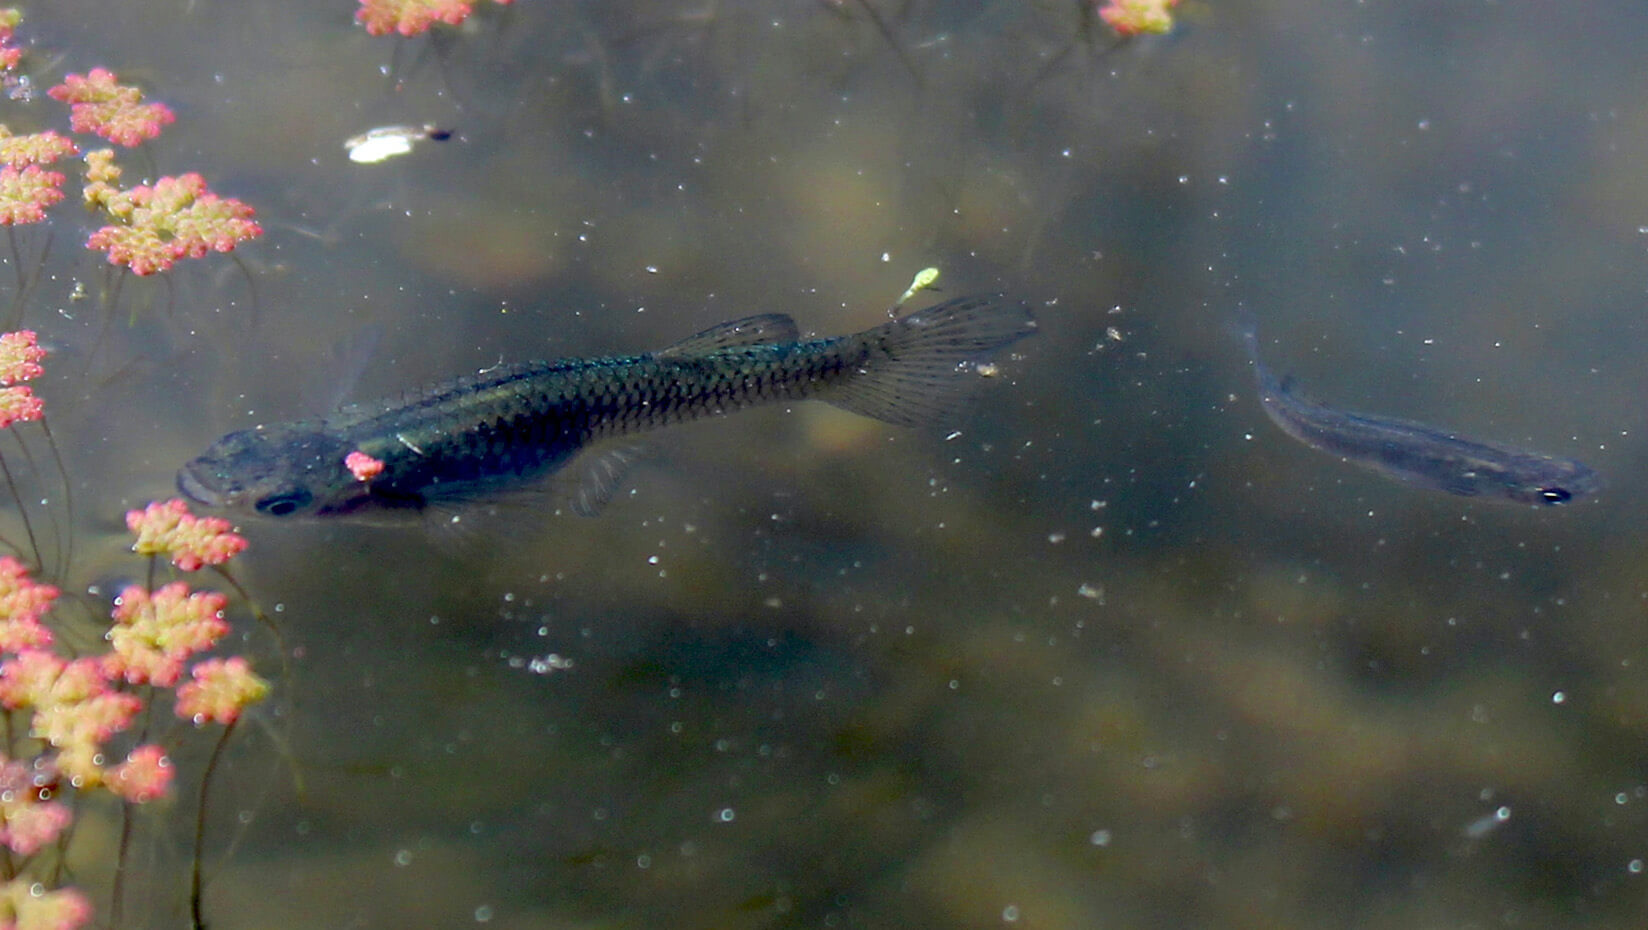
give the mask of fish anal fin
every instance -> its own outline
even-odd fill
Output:
[[[654,450],[650,444],[630,442],[600,446],[583,451],[553,478],[553,491],[566,508],[581,516],[590,517],[597,516],[622,487],[623,482],[635,465],[651,456]]]
[[[655,354],[661,357],[675,357],[706,354],[722,348],[793,342],[800,340],[799,330],[793,319],[787,315],[774,313],[752,316],[719,324],[674,343]]]

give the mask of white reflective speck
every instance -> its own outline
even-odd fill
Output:
[[[1507,806],[1501,806],[1491,813],[1473,821],[1464,828],[1463,832],[1466,837],[1472,839],[1482,838],[1509,820],[1511,816],[1511,808]]]

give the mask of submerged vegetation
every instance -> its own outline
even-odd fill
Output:
[[[159,566],[186,573],[213,566],[232,584],[224,565],[247,545],[222,519],[196,517],[175,499],[126,514],[136,554],[147,558],[147,583],[126,585],[114,599],[101,647],[83,640],[80,624],[63,619],[60,588],[35,579],[42,562],[38,547],[31,545],[32,567],[13,554],[0,557],[0,687],[4,740],[0,763],[0,881],[0,921],[8,926],[61,930],[84,926],[94,911],[89,895],[66,884],[75,858],[75,821],[108,809],[102,801],[114,800],[120,825],[107,913],[108,925],[120,927],[128,858],[140,808],[175,794],[173,754],[197,730],[210,724],[223,727],[204,769],[186,774],[194,783],[196,830],[190,881],[177,891],[188,896],[195,926],[201,926],[202,860],[209,785],[215,763],[243,710],[265,698],[269,687],[240,655],[212,655],[230,629],[227,597],[179,579],[155,586]],[[43,356],[31,331],[0,336],[0,346],[13,348],[7,379],[38,375]],[[44,421],[38,398],[22,421]],[[11,504],[27,512],[13,484]],[[181,724],[165,724],[167,706]]]
[[[230,628],[231,599],[175,577],[208,567],[244,596],[225,564],[247,545],[224,520],[192,516],[181,501],[162,501],[126,514],[146,581],[127,585],[100,612],[62,590],[74,569],[73,483],[46,419],[47,404],[27,383],[45,374],[47,353],[34,330],[0,334],[0,428],[13,449],[0,456],[0,477],[22,535],[0,541],[11,553],[0,557],[0,840],[0,926],[46,930],[70,930],[90,923],[122,927],[135,838],[145,825],[164,827],[142,815],[145,809],[183,794],[194,825],[193,867],[177,881],[155,883],[188,904],[195,927],[205,926],[201,911],[209,786],[219,757],[244,709],[263,700],[270,688],[244,657],[219,651]],[[164,272],[181,259],[228,251],[262,233],[246,203],[212,193],[201,174],[189,172],[123,188],[114,148],[84,152],[80,202],[107,220],[84,243],[112,264],[141,277]],[[62,161],[81,154],[81,143],[53,128],[21,133],[10,122],[0,125],[0,225],[4,225],[16,280],[7,317],[14,326],[27,314],[52,237],[21,242],[19,229],[47,225],[65,198]],[[68,128],[130,149],[151,142],[176,118],[171,109],[101,67],[67,75],[46,94],[67,107]],[[28,44],[20,40],[21,11],[0,9],[0,81],[19,108],[35,102]],[[113,862],[103,868],[86,861],[76,840],[88,819],[116,822]],[[181,771],[173,760],[207,727],[219,728],[201,765]],[[107,890],[94,893],[74,877],[88,872],[110,876]],[[263,614],[247,600],[239,608],[255,618]]]

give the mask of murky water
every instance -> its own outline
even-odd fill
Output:
[[[1642,303],[1648,282],[1648,9],[1628,2],[1446,4],[1190,3],[1175,34],[1114,48],[1073,0],[872,4],[811,1],[516,2],[435,39],[372,39],[350,23],[350,3],[42,3],[26,20],[67,71],[105,64],[176,108],[179,121],[137,158],[255,204],[267,236],[236,253],[121,286],[112,318],[70,294],[112,286],[63,218],[31,323],[62,349],[49,384],[83,511],[82,583],[118,573],[118,513],[169,492],[175,467],[226,430],[322,410],[347,388],[349,345],[376,340],[350,396],[362,398],[519,358],[645,351],[727,318],[779,310],[822,334],[873,326],[920,267],[941,266],[946,294],[999,289],[1033,301],[1042,323],[953,430],[901,431],[819,405],[756,411],[659,435],[662,453],[598,519],[507,512],[459,539],[371,526],[250,524],[243,576],[300,652],[281,713],[243,731],[218,794],[205,910],[212,926],[738,927],[1629,927],[1648,901],[1648,561],[1644,560]],[[1401,486],[1298,445],[1267,422],[1233,324],[1238,302],[1260,319],[1267,361],[1321,399],[1589,461],[1609,482],[1602,494],[1562,510],[1511,509]],[[371,167],[350,163],[343,140],[391,124],[438,125],[455,135]],[[128,922],[170,922],[181,905],[163,890]],[[51,102],[7,111],[30,129]]]

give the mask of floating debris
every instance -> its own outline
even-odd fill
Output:
[[[373,164],[410,153],[417,142],[424,140],[444,141],[452,137],[453,131],[439,128],[431,124],[420,126],[409,126],[405,125],[378,127],[352,137],[345,141],[344,146],[351,161],[360,164]]]

